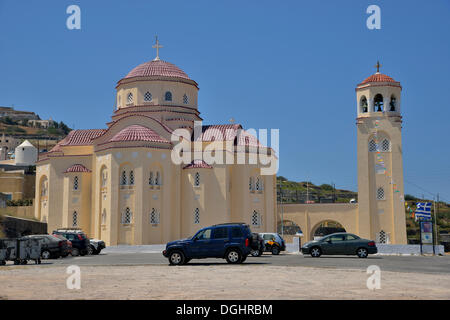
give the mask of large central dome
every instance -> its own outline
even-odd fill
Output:
[[[188,80],[191,80],[187,74],[178,67],[168,62],[161,60],[151,60],[153,61],[146,62],[138,66],[133,69],[126,75],[124,79],[138,77],[159,76],[180,78]]]

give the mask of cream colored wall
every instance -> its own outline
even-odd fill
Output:
[[[332,203],[334,204],[288,204],[278,205],[278,218],[280,222],[282,216],[285,221],[288,220],[292,221],[300,227],[304,235],[302,241],[309,241],[313,239],[314,233],[320,223],[327,221],[335,221],[340,223],[344,227],[347,232],[353,233],[361,237],[374,240],[366,233],[358,229],[358,204]]]
[[[23,170],[19,170],[9,171],[0,170],[0,192],[11,195],[13,200],[28,199],[32,199],[35,195],[35,176],[25,174]]]
[[[122,108],[135,105],[178,105],[197,108],[198,104],[198,89],[193,85],[181,82],[175,82],[151,80],[152,81],[137,81],[120,85],[117,89],[118,108]],[[148,102],[144,100],[144,95],[148,90],[152,95],[152,101]],[[165,95],[166,91],[172,92],[172,101],[165,101]],[[130,92],[133,94],[134,101],[130,104],[127,104],[127,97]],[[185,93],[188,97],[188,104],[183,104],[183,96]]]

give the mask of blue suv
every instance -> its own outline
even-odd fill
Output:
[[[251,249],[252,234],[248,225],[243,223],[230,223],[215,225],[201,229],[192,237],[167,243],[166,248],[162,253],[169,261],[170,265],[182,265],[188,263],[191,259],[214,258],[222,258],[226,259],[228,263],[235,264],[244,262],[250,253]]]

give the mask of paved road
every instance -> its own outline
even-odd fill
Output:
[[[440,256],[369,256],[366,260],[351,256],[323,256],[319,258],[314,258],[297,254],[283,254],[276,256],[267,253],[260,257],[248,257],[244,265],[249,267],[252,265],[266,265],[301,267],[312,267],[346,269],[357,269],[366,270],[369,265],[376,265],[380,267],[382,271],[409,272],[432,273],[450,273],[450,255]],[[82,266],[87,265],[168,265],[168,261],[159,253],[102,253],[96,256],[70,257],[63,259],[49,260],[43,261],[43,265],[71,265],[73,264]],[[222,265],[226,268],[227,264],[225,260],[219,259],[204,259],[200,260],[193,260],[187,265],[193,267],[200,265]]]

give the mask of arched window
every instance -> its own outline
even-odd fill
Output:
[[[370,140],[369,143],[369,152],[376,152],[377,150],[377,145],[375,141],[374,140]]]
[[[48,182],[46,177],[44,177],[41,182],[41,187],[40,185],[41,191],[41,197],[44,197],[48,195]]]
[[[130,92],[127,97],[127,104],[129,104],[133,103],[133,94]]]
[[[122,171],[121,181],[121,185],[127,185],[127,175],[125,170]]]
[[[75,190],[75,191],[79,189],[79,180],[78,176],[75,176],[73,182],[73,190]]]
[[[77,211],[74,211],[72,215],[72,227],[78,227],[78,215]]]
[[[151,93],[147,91],[144,95],[144,101],[148,102],[151,101],[152,101],[152,95]]]
[[[396,106],[397,102],[395,96],[393,95],[392,94],[391,99],[389,104],[390,108],[389,111],[394,112],[396,111]]]
[[[261,189],[260,179],[258,176],[256,179],[255,187],[256,191],[260,191]]]
[[[121,103],[121,97],[122,96],[118,95],[117,102],[117,107],[120,107]]]
[[[150,224],[157,225],[155,224],[159,224],[159,214],[155,208],[152,208],[150,215]]]
[[[130,185],[134,185],[134,172],[135,171],[131,170],[129,175],[130,175],[129,179],[129,183]]]
[[[188,97],[185,93],[183,96],[183,102],[184,104],[188,104]]]
[[[107,219],[106,214],[106,209],[103,209],[102,215],[101,218],[101,224],[104,225],[106,224],[106,217]]]
[[[122,216],[122,224],[131,224],[132,222],[132,213],[129,207],[127,207],[124,212]]]
[[[172,101],[172,93],[169,91],[168,90],[165,94],[165,101]]]
[[[376,193],[377,200],[385,200],[385,194],[384,189],[383,187],[379,187],[377,190],[377,195]]]
[[[107,182],[107,176],[108,176],[106,168],[103,168],[101,172],[101,186],[104,187],[106,186]]]
[[[390,141],[388,139],[384,139],[381,144],[381,151],[385,152],[389,152],[390,150]]]
[[[374,112],[381,112],[383,111],[383,107],[384,103],[383,100],[383,96],[381,94],[377,94],[374,98]]]
[[[361,113],[365,113],[368,112],[368,102],[366,97],[364,96],[363,95],[360,101],[360,107]]]
[[[200,186],[200,174],[197,172],[196,171],[194,178],[194,186],[196,186],[196,187]]]
[[[194,224],[198,224],[200,223],[200,219],[199,208],[195,208],[194,213]]]
[[[252,226],[259,227],[261,224],[261,218],[259,213],[255,210],[254,212],[253,210],[252,218],[251,220]]]

